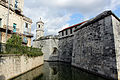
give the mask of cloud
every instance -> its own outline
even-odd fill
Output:
[[[61,30],[63,27],[64,25],[65,27],[69,26],[70,23],[68,23],[71,19],[72,21],[71,16],[76,13],[82,14],[80,15],[83,16],[85,20],[95,16],[99,13],[105,10],[109,10],[110,9],[114,11],[119,5],[120,7],[120,1],[118,0],[25,0],[24,9],[24,14],[29,17],[33,20],[32,30],[34,31],[31,31],[35,33],[36,22],[38,21],[41,16],[43,21],[44,21],[45,25],[45,33],[46,35],[53,34],[57,34],[59,30]]]

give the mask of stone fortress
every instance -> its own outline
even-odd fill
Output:
[[[120,80],[120,20],[115,14],[110,11],[106,11],[91,19],[81,23],[74,25],[62,30],[59,32],[59,36],[52,36],[54,37],[48,36],[44,36],[39,38],[35,40],[34,41],[33,47],[37,47],[42,48],[42,50],[44,54],[44,60],[51,61],[58,61],[67,62],[74,66],[92,73],[97,74],[104,77],[111,79],[116,79]],[[40,33],[39,35],[41,35]]]

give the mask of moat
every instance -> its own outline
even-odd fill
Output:
[[[35,69],[20,76],[10,80],[107,80],[105,79],[100,77],[84,72],[77,68],[72,67],[68,64],[63,63],[51,62],[47,63],[49,62],[45,62],[44,65],[39,67]]]

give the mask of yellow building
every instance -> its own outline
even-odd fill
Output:
[[[31,47],[31,39],[33,36],[33,34],[31,34],[31,28],[32,20],[24,16],[23,14],[24,0],[10,0],[10,7],[9,14],[10,12],[9,17],[8,32],[8,37],[7,35],[8,38],[7,39],[11,37],[12,34],[17,34],[21,36],[23,40],[23,44],[28,46]],[[8,9],[8,0],[0,0],[0,42],[5,43],[6,41],[5,37],[7,37],[5,36],[6,30],[7,19]]]

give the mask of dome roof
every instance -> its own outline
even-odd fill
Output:
[[[44,25],[44,23],[40,17],[40,21],[36,22],[39,23],[43,23]]]

